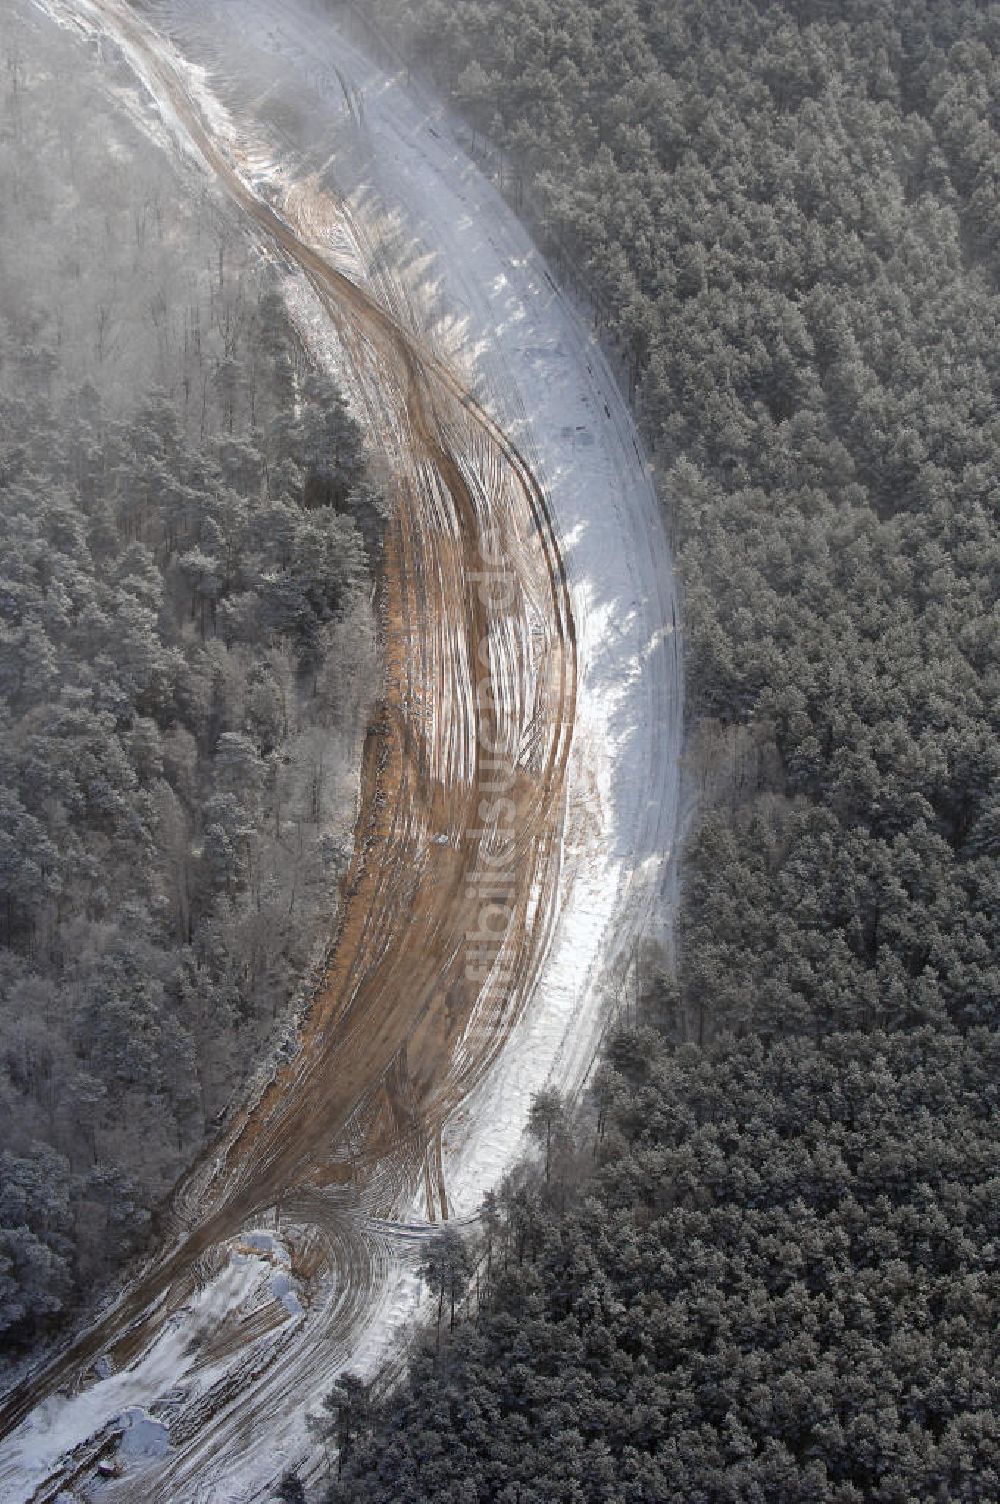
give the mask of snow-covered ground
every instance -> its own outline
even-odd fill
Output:
[[[344,270],[385,286],[397,317],[419,332],[467,380],[482,404],[505,428],[544,485],[567,571],[577,634],[579,678],[557,922],[537,988],[497,1064],[446,1125],[443,1167],[452,1215],[467,1217],[524,1146],[523,1130],[531,1094],[548,1082],[573,1093],[583,1084],[641,936],[664,937],[670,921],[666,879],[675,837],[683,684],[671,562],[652,480],[629,410],[584,316],[559,289],[522,224],[464,151],[443,107],[368,59],[335,25],[328,9],[312,0],[148,0],[143,12],[185,61],[190,94],[253,188],[275,204],[294,194],[317,242]],[[276,1251],[260,1243],[261,1255],[240,1251],[137,1366],[71,1400],[50,1400],[0,1454],[0,1481],[11,1501],[25,1497],[56,1456],[114,1416],[129,1413],[134,1459],[155,1474],[160,1434],[139,1414],[185,1371],[185,1342],[205,1321],[263,1289],[284,1307],[283,1341],[310,1319],[284,1276],[274,1274]],[[297,1392],[286,1413],[274,1412],[271,1433],[203,1450],[197,1486],[185,1484],[172,1498],[249,1499],[304,1446],[303,1411],[316,1396]],[[408,1232],[376,1229],[379,1296],[360,1325],[350,1367],[372,1374],[418,1301]],[[313,349],[340,370],[344,356],[305,280],[289,279],[289,300]],[[76,17],[99,29],[116,0],[39,0],[61,19]],[[136,107],[161,111],[162,131],[184,136],[149,79],[151,95]],[[324,189],[347,203],[347,222],[324,215]],[[319,1392],[328,1390],[335,1370],[325,1366]]]

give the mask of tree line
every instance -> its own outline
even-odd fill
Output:
[[[612,1039],[598,1086],[600,1114],[562,1141],[549,1173],[522,1168],[482,1208],[478,1245],[455,1255],[456,1232],[436,1234],[425,1268],[445,1319],[414,1352],[402,1387],[376,1403],[350,1378],[330,1394],[327,1426],[343,1458],[327,1504],[640,1504],[702,1500],[710,1504],[895,1504],[904,1499],[980,1502],[995,1498],[1000,1479],[996,1334],[1000,1305],[992,1275],[1000,1065],[996,1031],[841,1032],[822,1041],[789,1038],[767,1049],[759,1038],[676,1047],[646,1023]],[[454,1327],[447,1317],[456,1283]]]
[[[637,1030],[617,1036],[549,1177],[524,1168],[483,1211],[455,1331],[418,1349],[402,1393],[366,1412],[333,1499],[735,1501],[988,1500],[999,1492],[993,1270],[1000,823],[998,541],[997,189],[1000,23],[996,7],[903,0],[664,0],[375,0],[370,15],[452,104],[566,281],[577,283],[629,384],[656,462],[682,580],[688,692],[685,778],[699,798],[699,821],[684,854],[677,973],[650,981]]]
[[[278,282],[222,207],[197,195],[102,91],[103,70],[31,7],[16,7],[0,48],[0,199],[17,207],[0,225],[0,1144],[0,1341],[15,1358],[96,1289],[147,1236],[151,1213],[280,1030],[291,998],[332,923],[350,840],[361,729],[375,680],[370,594],[384,506],[368,471],[361,434],[332,385],[314,372],[285,313]]]

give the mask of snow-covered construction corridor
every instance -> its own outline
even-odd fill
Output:
[[[392,505],[379,592],[385,683],[366,745],[353,858],[328,964],[294,1054],[238,1112],[178,1190],[167,1243],[93,1325],[0,1405],[0,1492],[9,1500],[71,1498],[110,1454],[123,1457],[123,1472],[101,1498],[254,1500],[309,1453],[305,1415],[343,1369],[374,1375],[421,1304],[415,1251],[435,1222],[468,1219],[520,1150],[531,1095],[547,1083],[572,1094],[585,1079],[639,937],[668,922],[665,882],[676,822],[682,684],[671,565],[654,487],[628,408],[595,340],[503,198],[463,151],[444,110],[363,54],[338,28],[326,6],[295,0],[39,0],[57,21],[122,52],[138,82],[129,103],[194,181],[208,174],[246,214],[263,251],[283,268],[286,297],[312,356],[335,374],[378,455]]]

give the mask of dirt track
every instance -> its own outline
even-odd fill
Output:
[[[306,1024],[300,1052],[184,1182],[175,1201],[176,1237],[111,1312],[0,1408],[0,1436],[7,1433],[54,1388],[79,1381],[95,1358],[106,1353],[116,1368],[133,1362],[216,1263],[215,1249],[277,1208],[298,1228],[313,1227],[313,1262],[338,1271],[338,1287],[307,1347],[349,1342],[382,1248],[367,1219],[400,1219],[422,1187],[429,1219],[448,1215],[439,1148],[442,1125],[495,1059],[531,990],[553,924],[576,690],[575,632],[563,565],[544,495],[523,458],[448,367],[365,288],[353,283],[306,243],[296,224],[253,195],[213,139],[178,72],[153,48],[142,21],[103,0],[95,7],[141,61],[158,98],[167,100],[205,162],[275,254],[305,274],[339,332],[357,397],[386,456],[394,490],[380,605],[386,672],[384,695],[367,736],[355,846],[336,943]],[[182,1481],[211,1433],[209,1405],[189,1455],[183,1444],[164,1478],[141,1489],[146,1498],[186,1498]],[[277,1344],[267,1362],[296,1366],[308,1348],[300,1342],[293,1353]],[[245,1422],[252,1424],[256,1375],[244,1374]]]

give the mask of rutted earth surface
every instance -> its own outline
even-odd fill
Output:
[[[131,104],[189,158],[186,171],[209,173],[248,217],[264,250],[287,271],[289,300],[316,357],[331,363],[382,458],[392,501],[379,603],[386,679],[366,745],[354,853],[334,942],[295,1055],[245,1107],[178,1189],[166,1246],[97,1322],[0,1404],[0,1486],[6,1499],[55,1499],[63,1488],[89,1490],[96,1467],[123,1472],[100,1496],[157,1500],[254,1499],[307,1450],[302,1413],[345,1367],[375,1373],[418,1299],[413,1254],[433,1221],[468,1214],[517,1149],[530,1093],[548,1079],[571,1091],[581,1083],[638,935],[663,913],[663,886],[675,819],[681,688],[670,567],[649,475],[623,402],[599,353],[502,200],[463,154],[432,107],[358,52],[310,0],[149,0],[38,0],[59,19],[120,48],[143,87]]]

